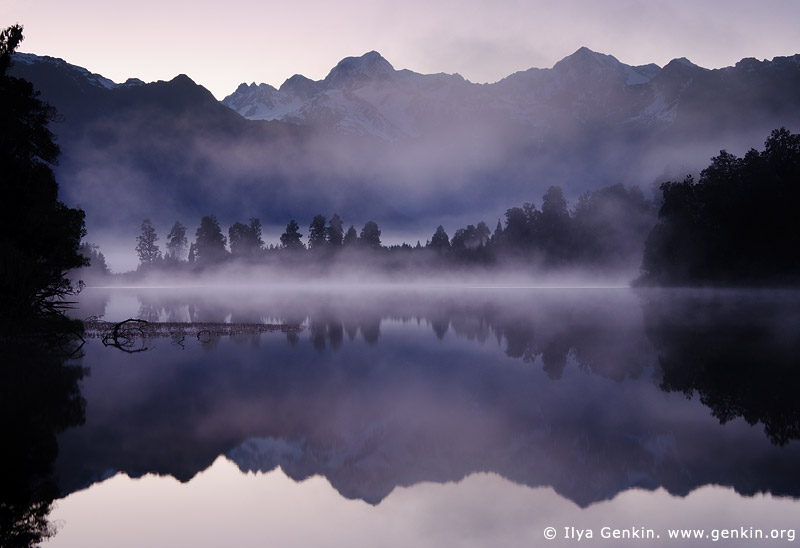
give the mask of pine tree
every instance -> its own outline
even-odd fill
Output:
[[[302,235],[299,231],[299,226],[296,221],[293,219],[287,224],[286,231],[281,235],[280,240],[282,248],[289,250],[303,250],[305,247],[301,240]]]
[[[503,229],[502,224],[499,218],[496,227],[491,237],[490,243],[495,246],[499,246],[502,245],[503,235]]]
[[[173,226],[167,237],[168,238],[166,246],[167,250],[166,256],[171,259],[176,261],[180,261],[184,260],[188,249],[188,241],[186,237],[186,227],[179,222],[176,221]]]
[[[450,249],[450,243],[449,238],[442,225],[439,225],[436,230],[430,242],[430,246],[429,247],[439,252],[443,252]]]
[[[490,239],[491,234],[490,230],[484,221],[480,221],[476,228],[475,235],[478,241],[477,244],[479,246],[483,246],[487,245]]]
[[[333,248],[338,248],[342,246],[344,238],[343,224],[338,214],[334,214],[332,218],[330,219],[327,231],[327,241],[329,246]]]
[[[248,226],[238,222],[231,226],[229,230],[229,239],[231,250],[231,254],[235,257],[241,258],[256,257],[263,249],[264,243],[261,236],[261,226],[259,218],[251,218]]]
[[[358,234],[353,224],[348,229],[343,238],[343,247],[350,247],[356,244],[358,240]]]
[[[202,264],[209,264],[219,262],[225,259],[228,254],[225,248],[227,242],[225,237],[222,233],[221,229],[216,217],[212,216],[202,216],[200,227],[196,230],[195,255],[195,262]]]
[[[381,239],[380,241],[381,232],[377,224],[373,221],[368,221],[363,227],[359,237],[359,242],[364,246],[371,249],[381,249]]]
[[[146,219],[142,222],[141,229],[141,234],[136,239],[137,244],[135,248],[139,257],[140,264],[145,266],[154,264],[161,259],[161,253],[157,244],[158,237],[154,228],[150,220]]]
[[[81,276],[88,278],[100,278],[111,274],[110,270],[107,265],[105,257],[96,244],[86,243],[82,243],[79,249],[80,254],[89,260],[89,264],[81,270]]]
[[[326,245],[326,221],[325,216],[320,214],[314,217],[309,227],[308,246],[309,250],[320,250]]]

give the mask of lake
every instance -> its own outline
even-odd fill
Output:
[[[49,518],[58,529],[46,547],[151,546],[571,546],[578,542],[659,546],[751,545],[755,541],[778,545],[793,542],[800,515],[800,293],[789,291],[404,287],[275,289],[247,288],[86,288],[81,294],[77,317],[101,316],[112,323],[136,317],[149,321],[282,326],[264,333],[245,329],[227,335],[171,334],[144,337],[123,348],[104,345],[100,337],[88,337],[78,364],[86,369],[78,388],[85,403],[83,424],[66,428],[57,436],[58,454],[52,465],[60,495]]]

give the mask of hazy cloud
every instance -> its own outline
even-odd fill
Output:
[[[316,80],[324,77],[339,59],[377,49],[396,67],[429,73],[457,72],[474,82],[497,81],[508,73],[536,66],[546,68],[582,46],[614,55],[627,64],[665,63],[684,56],[705,67],[730,66],[742,57],[768,58],[800,52],[796,23],[800,16],[800,4],[790,0],[771,1],[768,6],[738,0],[701,2],[682,0],[664,4],[631,0],[550,2],[534,1],[489,2],[484,0],[425,2],[418,0],[403,2],[351,0],[333,3],[308,0],[289,3],[272,1],[256,3],[234,0],[223,5],[208,1],[167,3],[145,0],[133,5],[113,5],[97,0],[24,2],[11,0],[8,12],[27,28],[23,51],[60,57],[120,82],[132,76],[151,81],[186,73],[221,99],[243,81],[265,82],[277,86],[297,72]]]

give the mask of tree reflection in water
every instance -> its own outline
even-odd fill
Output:
[[[352,342],[358,333],[369,346],[379,343],[382,322],[390,320],[426,322],[440,341],[450,334],[482,342],[496,338],[507,356],[537,365],[553,380],[560,379],[571,358],[582,370],[617,381],[637,377],[654,362],[662,372],[661,387],[665,392],[683,392],[689,397],[696,393],[722,424],[741,416],[751,424],[762,423],[769,439],[780,446],[800,437],[800,410],[796,396],[800,387],[800,295],[797,291],[638,290],[641,306],[630,307],[626,295],[605,291],[540,291],[521,299],[501,293],[442,292],[438,294],[338,295],[323,293],[286,297],[271,294],[246,300],[208,295],[167,295],[145,291],[139,292],[140,317],[151,319],[192,316],[186,320],[205,321],[231,318],[235,321],[260,321],[265,313],[287,324],[308,324],[308,337],[316,350],[341,350],[345,331]],[[298,332],[286,333],[290,343],[298,343]]]
[[[55,534],[55,526],[47,520],[55,499],[60,495],[58,482],[52,470],[58,453],[57,434],[71,427],[83,424],[85,415],[85,403],[78,384],[87,372],[74,363],[81,341],[72,323],[58,317],[33,325],[28,324],[24,331],[18,326],[5,331],[0,338],[0,431],[5,449],[0,454],[0,543],[4,547],[28,547],[39,543]]]
[[[795,292],[783,291],[765,292],[724,294],[711,292],[690,294],[681,299],[675,299],[667,294],[649,300],[644,306],[647,335],[655,347],[663,375],[660,388],[668,392],[683,392],[688,398],[697,393],[701,401],[722,424],[741,416],[751,425],[762,424],[766,435],[772,443],[783,446],[791,441],[800,439],[800,405],[797,398],[800,393],[800,300]]]
[[[664,489],[682,496],[705,484],[727,485],[746,495],[761,492],[797,497],[800,487],[796,464],[800,446],[776,447],[759,431],[737,420],[721,429],[699,402],[660,393],[676,389],[676,371],[702,371],[695,360],[748,337],[774,345],[760,357],[788,364],[796,353],[796,333],[772,327],[799,325],[790,304],[722,292],[712,307],[687,292],[647,290],[597,291],[432,292],[421,294],[293,294],[269,293],[181,295],[170,292],[143,291],[138,301],[152,317],[207,321],[302,323],[305,329],[276,336],[213,338],[212,343],[195,342],[182,348],[157,340],[149,352],[132,355],[88,345],[86,353],[94,374],[83,386],[90,404],[86,427],[65,433],[58,465],[69,491],[84,487],[116,469],[136,478],[147,473],[167,474],[186,482],[224,453],[238,462],[243,470],[267,470],[279,465],[295,480],[321,473],[344,495],[377,503],[396,487],[424,481],[453,482],[477,471],[489,470],[527,486],[547,485],[583,506],[635,487]],[[702,404],[715,401],[704,394],[742,391],[749,380],[729,387],[722,378],[701,387]],[[769,421],[783,420],[790,439],[795,408],[786,400]],[[773,383],[797,383],[776,369]],[[737,404],[750,416],[758,399]],[[699,352],[695,332],[711,347]]]

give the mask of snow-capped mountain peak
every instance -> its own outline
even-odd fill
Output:
[[[74,72],[75,77],[92,85],[106,89],[112,89],[118,86],[115,82],[98,74],[93,73],[82,67],[72,65],[61,59],[48,56],[40,56],[33,54],[15,52],[12,57],[12,62],[28,65],[32,65],[41,63],[51,65],[67,71]]]
[[[571,131],[599,124],[604,127],[668,127],[676,122],[682,99],[687,93],[707,93],[699,89],[714,85],[716,75],[709,80],[701,75],[722,74],[695,65],[685,58],[675,59],[662,68],[655,64],[630,66],[613,56],[582,47],[550,68],[532,69],[516,73],[494,84],[474,84],[462,78],[447,74],[425,75],[406,69],[397,70],[377,52],[371,51],[361,56],[342,59],[323,80],[315,81],[296,74],[277,90],[270,86],[241,86],[222,102],[248,119],[277,120],[304,125],[329,128],[351,135],[371,136],[390,141],[413,139],[426,135],[440,135],[441,128],[456,128],[459,133],[472,126],[483,132],[487,125],[502,132],[504,128],[525,126],[527,134],[535,139],[543,139],[553,131]],[[747,61],[726,69],[737,74],[746,70],[765,71],[770,67],[785,66],[790,73],[797,64],[795,58],[777,59],[770,62]]]
[[[322,88],[321,82],[317,82],[299,74],[295,74],[284,82],[279,89],[280,92],[294,95],[306,100],[307,100],[315,96]]]
[[[394,67],[376,51],[371,51],[359,57],[347,57],[340,61],[330,72],[325,79],[324,82],[331,87],[355,87],[371,80],[390,78],[395,72]]]

